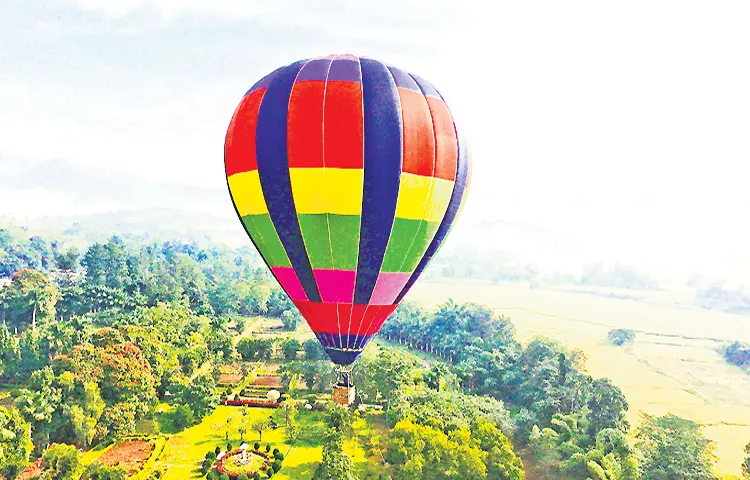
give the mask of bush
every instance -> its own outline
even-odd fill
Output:
[[[255,472],[253,476],[253,480],[261,480],[261,474],[259,472]]]
[[[266,474],[268,478],[269,478],[273,477],[274,473],[275,473],[273,469],[269,467],[266,471]]]
[[[272,452],[275,457],[279,452],[279,449],[278,448],[274,448]]]
[[[217,445],[214,451],[216,456],[218,456],[221,452],[221,447]]]
[[[217,470],[210,470],[206,476],[207,479],[210,480],[218,480],[220,476]]]
[[[232,445],[230,441],[228,444],[227,442],[227,452],[232,451]]]
[[[216,459],[218,454],[214,451],[212,450],[208,452],[207,453],[205,457],[205,458],[213,461],[214,460]]]
[[[284,454],[280,452],[276,453],[275,452],[274,456],[277,460],[282,461],[284,460]]]
[[[237,480],[249,480],[249,477],[245,474],[240,474],[237,478]]]
[[[259,450],[260,449],[260,445],[257,441],[255,444],[254,442],[254,448],[255,450]]]
[[[126,471],[119,467],[108,467],[96,462],[89,465],[82,474],[81,478],[87,480],[125,480],[127,477]],[[155,471],[151,478],[160,478],[157,476],[153,476],[161,472]]]
[[[270,444],[267,444],[265,448],[266,453],[269,453],[271,451],[271,447]]]
[[[213,464],[212,460],[208,458],[205,458],[203,462],[201,471],[203,475],[206,475],[211,468]]]
[[[226,474],[222,474],[219,476],[219,480],[230,480],[230,477]]]
[[[616,329],[608,331],[608,339],[613,345],[620,346],[624,345],[626,343],[632,343],[635,339],[635,331],[628,329]]]
[[[275,471],[273,472],[277,472],[281,469],[282,465],[280,461],[277,460],[271,463],[271,468]]]

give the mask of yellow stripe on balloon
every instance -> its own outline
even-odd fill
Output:
[[[362,210],[362,206],[364,175],[364,169],[326,168],[326,189],[328,193],[327,202],[327,213],[342,215],[360,215]]]
[[[437,178],[435,177],[433,187],[430,193],[429,204],[429,208],[426,210],[424,219],[429,222],[437,222],[442,221],[450,202],[454,187],[454,181]]]
[[[297,214],[320,214],[361,215],[363,184],[363,169],[315,168],[290,168],[290,177],[293,197]]]
[[[228,178],[229,188],[234,202],[240,216],[263,214],[269,213],[264,197],[259,177],[259,174],[257,170],[247,172],[243,172],[232,175]]]
[[[421,220],[425,215],[427,208],[431,190],[435,178],[402,172],[400,181],[398,197],[395,215],[397,218]]]
[[[297,214],[321,214],[326,213],[326,199],[327,193],[324,188],[325,182],[325,170],[322,168],[289,168],[292,193]]]

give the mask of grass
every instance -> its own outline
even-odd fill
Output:
[[[594,377],[605,376],[611,378],[625,393],[630,404],[629,419],[633,425],[639,424],[641,412],[660,415],[670,412],[702,424],[705,435],[716,442],[716,472],[721,475],[740,475],[740,465],[744,458],[743,448],[750,440],[750,376],[738,368],[726,364],[715,349],[725,341],[738,340],[750,341],[750,318],[698,309],[690,305],[691,298],[684,292],[637,292],[638,301],[605,297],[606,292],[623,293],[615,290],[590,288],[587,293],[581,286],[531,289],[522,284],[416,283],[407,299],[421,300],[426,306],[434,306],[450,298],[459,301],[472,301],[485,304],[510,317],[517,329],[520,341],[525,342],[538,335],[558,339],[569,346],[582,349],[586,356],[588,370]],[[611,346],[607,340],[608,331],[614,328],[628,328],[637,331],[635,344],[624,347]]]
[[[164,480],[194,478],[201,478],[199,468],[207,452],[219,446],[225,451],[227,442],[226,438],[227,426],[229,424],[229,440],[235,448],[241,444],[237,427],[241,414],[241,409],[237,407],[220,406],[199,424],[171,437],[167,443],[161,456],[154,465],[158,469],[166,469]],[[300,438],[291,450],[283,427],[263,432],[262,446],[268,444],[286,454],[282,470],[273,478],[280,480],[309,480],[322,459],[321,433],[325,428],[324,413],[300,411],[298,417],[300,424],[308,433]],[[359,439],[374,434],[367,421],[359,419],[356,425],[356,436],[345,443],[345,450],[353,459],[358,468],[365,470],[368,459]],[[251,408],[249,422],[271,415],[276,410]],[[250,445],[259,440],[258,432],[247,432],[244,441]]]

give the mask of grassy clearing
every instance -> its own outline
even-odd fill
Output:
[[[517,329],[520,340],[524,342],[538,335],[557,339],[570,346],[582,349],[586,355],[588,368],[593,376],[608,376],[626,393],[630,406],[629,419],[634,425],[639,422],[640,412],[659,415],[670,412],[703,424],[705,434],[716,442],[717,472],[722,475],[739,475],[744,446],[750,441],[750,377],[739,369],[726,364],[715,349],[725,341],[739,340],[750,341],[750,318],[698,309],[689,305],[690,298],[679,292],[618,292],[614,289],[590,289],[583,291],[582,287],[532,289],[520,284],[497,285],[417,282],[407,298],[421,301],[428,306],[434,306],[452,298],[457,301],[472,301],[485,304],[510,317]],[[637,331],[635,344],[623,348],[609,345],[606,333],[613,328],[628,328]],[[626,300],[608,297],[608,292],[638,296],[638,300]]]

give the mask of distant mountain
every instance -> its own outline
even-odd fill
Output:
[[[29,218],[47,215],[62,216],[111,210],[175,209],[190,212],[198,211],[232,217],[231,201],[225,184],[220,181],[213,187],[200,187],[170,183],[146,179],[122,171],[78,165],[64,159],[36,161],[0,156],[0,192],[4,201],[0,203],[0,214]]]

